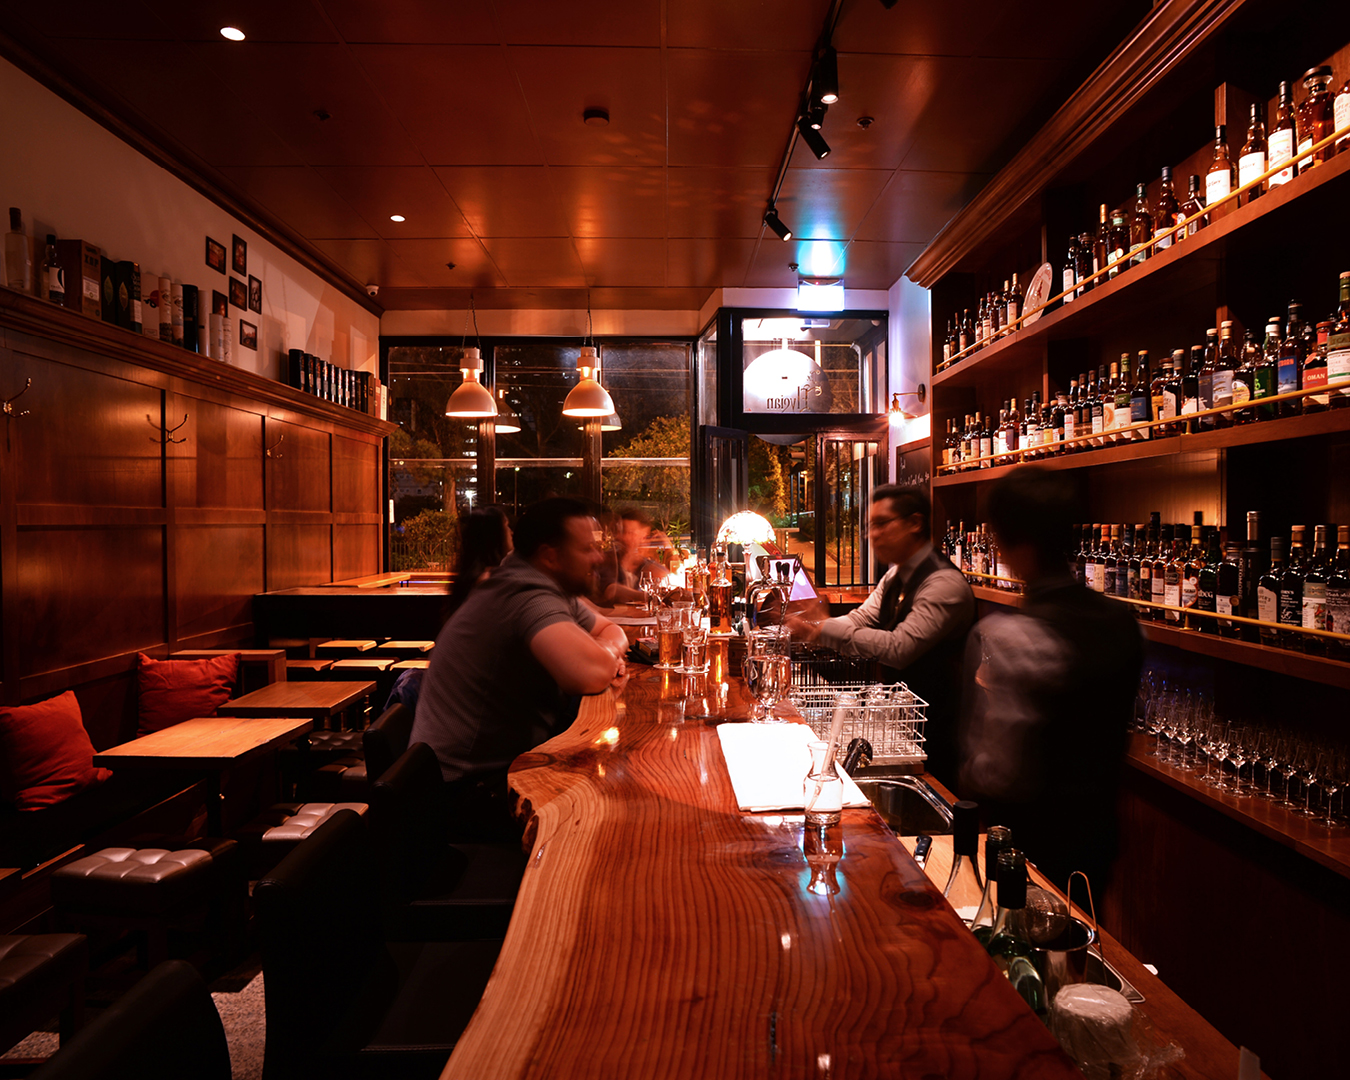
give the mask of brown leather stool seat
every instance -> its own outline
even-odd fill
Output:
[[[167,958],[167,931],[201,910],[231,902],[242,911],[241,889],[245,886],[236,841],[223,839],[196,839],[179,848],[107,848],[57,869],[50,878],[52,902],[59,918],[69,926],[104,925],[145,931],[148,939],[148,964],[152,966]]]
[[[79,1027],[82,1017],[85,975],[87,970],[87,939],[81,934],[45,934],[41,935],[0,935],[0,1052],[7,1050],[59,1014],[63,1042]]]
[[[250,877],[256,879],[274,867],[302,841],[310,836],[317,827],[341,810],[350,810],[362,816],[368,811],[367,803],[354,802],[316,802],[276,804],[241,828],[239,835],[241,843],[250,850]]]

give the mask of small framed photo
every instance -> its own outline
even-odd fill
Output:
[[[236,234],[232,241],[232,267],[235,273],[247,274],[247,242]]]
[[[228,299],[227,294],[214,290],[212,292],[212,302],[211,313],[223,316],[228,315]]]
[[[206,241],[206,264],[214,270],[222,274],[226,274],[226,251],[224,245],[207,236]]]
[[[248,308],[254,312],[260,314],[262,310],[262,281],[258,278],[251,275],[248,278]]]
[[[237,278],[231,277],[229,281],[229,300],[230,304],[243,310],[248,310],[248,294],[246,282]]]
[[[257,329],[256,325],[242,319],[239,321],[239,344],[243,347],[255,351],[257,350]]]

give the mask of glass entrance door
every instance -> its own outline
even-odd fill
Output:
[[[694,501],[694,537],[696,546],[711,548],[721,523],[734,513],[748,507],[749,437],[745,431],[704,425],[700,427],[698,474],[699,482]]]
[[[867,532],[867,515],[873,489],[887,481],[888,473],[887,425],[884,420],[870,432],[822,432],[816,437],[815,485],[815,579],[818,588],[868,588],[879,579],[879,572],[873,564]]]

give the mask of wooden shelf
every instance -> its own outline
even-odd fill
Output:
[[[1195,287],[1215,279],[1217,263],[1226,257],[1232,241],[1279,226],[1281,212],[1320,191],[1315,201],[1330,200],[1340,191],[1339,183],[1350,170],[1350,155],[1343,154],[1275,189],[1253,202],[1232,210],[1192,237],[1159,252],[1142,265],[1122,271],[1116,278],[1099,283],[1083,297],[1044,314],[1034,323],[1003,338],[932,377],[932,388],[975,387],[993,369],[1039,364],[1046,345],[1052,341],[1090,337],[1107,326],[1180,289]]]
[[[1261,443],[1268,443],[1350,431],[1350,407],[1317,413],[1256,422],[1220,430],[1154,439],[1035,459],[1033,463],[1048,469],[1078,469],[1161,456],[1203,452]],[[990,482],[1004,476],[1017,466],[999,465],[988,468],[933,476],[933,487],[944,487]]]
[[[382,438],[397,430],[397,425],[353,409],[328,402],[277,381],[100,320],[96,320],[17,291],[0,286],[0,331],[11,331],[65,344],[201,385],[214,386],[224,391],[332,422]]]
[[[1132,736],[1127,758],[1129,765],[1144,774],[1186,795],[1280,844],[1294,850],[1342,876],[1350,878],[1350,828],[1329,830],[1306,816],[1292,812],[1271,800],[1221,791],[1204,782],[1196,771],[1160,763],[1148,753],[1149,737],[1137,734]]]
[[[1139,621],[1146,640],[1185,651],[1342,689],[1350,689],[1350,663],[1234,639],[1149,621]],[[971,586],[977,600],[1008,606],[1020,606],[1024,598],[1020,593],[980,586]]]

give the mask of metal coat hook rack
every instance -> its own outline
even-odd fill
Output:
[[[16,416],[21,417],[30,414],[28,409],[16,410],[13,403],[25,394],[31,388],[32,382],[31,377],[26,380],[24,388],[15,395],[3,401],[2,409],[6,419],[6,440],[7,450],[10,449],[10,419]]]
[[[282,459],[280,452],[275,454],[272,452],[284,442],[285,436],[283,432],[275,443],[265,448],[265,456],[277,460]]]
[[[146,414],[148,423],[162,434],[160,438],[151,437],[151,441],[155,441],[162,445],[186,443],[187,438],[176,439],[172,436],[188,422],[189,415],[185,412],[183,421],[171,428],[166,427],[161,424],[155,424],[150,414]]]

